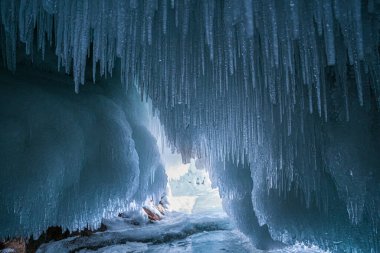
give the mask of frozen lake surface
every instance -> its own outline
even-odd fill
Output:
[[[306,247],[302,245],[298,245],[290,246],[284,249],[271,251],[263,251],[253,248],[248,239],[234,228],[226,214],[220,212],[208,213],[186,214],[176,212],[172,212],[167,214],[163,220],[157,222],[140,225],[132,225],[128,219],[118,218],[103,221],[109,229],[105,232],[99,232],[87,237],[74,237],[63,240],[42,245],[37,252],[52,252],[56,253],[65,252],[77,252],[86,253],[93,252],[112,253],[139,252],[241,252],[253,252],[262,253],[266,252],[277,253],[320,253],[325,252],[315,247]]]

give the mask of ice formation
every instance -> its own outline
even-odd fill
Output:
[[[181,213],[170,213],[168,218],[155,223],[149,223],[142,226],[137,226],[125,223],[123,227],[118,226],[114,228],[111,226],[109,231],[94,234],[89,237],[71,237],[63,240],[42,245],[37,252],[40,253],[62,253],[87,251],[86,249],[100,250],[113,245],[123,246],[127,247],[121,252],[177,252],[190,252],[181,250],[181,246],[174,249],[170,246],[181,240],[186,239],[192,236],[210,232],[232,230],[233,228],[225,214],[221,213],[215,213],[211,215],[189,215]],[[145,243],[145,249],[140,247],[143,245],[135,245],[135,243]],[[166,248],[166,250],[159,250],[159,246]],[[147,247],[153,247],[153,249],[148,250]],[[133,246],[141,246],[136,248]],[[208,250],[212,250],[211,246]],[[108,252],[115,252],[111,250]]]
[[[133,99],[137,92],[131,92],[121,100],[110,94],[106,95],[104,91],[91,89],[76,96],[60,76],[22,69],[18,72],[22,77],[9,75],[2,70],[0,80],[0,113],[1,117],[0,132],[0,210],[0,237],[38,235],[50,226],[60,225],[72,231],[86,227],[97,228],[100,224],[102,218],[113,217],[126,210],[136,208],[143,203],[148,196],[159,199],[166,187],[166,175],[161,162],[155,139],[146,129],[142,120],[137,122],[133,114],[139,111],[141,120],[144,114],[144,108],[138,99]]]
[[[193,157],[204,158],[211,174],[219,175],[216,181],[231,213],[236,213],[237,206],[250,213],[255,228],[266,226],[271,237],[275,240],[290,243],[297,241],[312,242],[337,251],[379,252],[380,192],[380,115],[380,71],[379,52],[380,4],[378,0],[282,0],[198,0],[146,0],[142,1],[94,0],[0,0],[0,21],[1,58],[8,69],[15,70],[20,55],[30,54],[34,59],[38,53],[48,57],[49,48],[55,50],[57,68],[73,75],[76,91],[89,77],[87,69],[92,67],[92,79],[111,75],[116,66],[125,87],[138,86],[143,98],[150,97],[164,127],[170,145],[180,151],[186,163]],[[244,179],[252,190],[248,192],[239,185],[242,180],[240,168],[244,171]],[[244,201],[237,205],[227,203],[236,201],[243,195]],[[236,223],[243,224],[244,217],[236,216]],[[64,132],[72,139],[77,132]],[[252,240],[257,241],[257,233],[251,233]]]

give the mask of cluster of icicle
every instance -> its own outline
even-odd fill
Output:
[[[302,190],[307,206],[315,193],[318,205],[325,209],[328,202],[321,183],[324,173],[330,173],[336,182],[339,194],[346,203],[351,223],[360,223],[367,196],[362,196],[359,188],[347,186],[348,182],[337,172],[329,172],[323,134],[330,116],[343,122],[350,120],[352,106],[377,107],[380,102],[379,15],[380,5],[377,0],[281,0],[198,0],[143,0],[2,0],[0,4],[2,53],[9,69],[16,69],[16,49],[22,41],[29,55],[37,48],[43,53],[49,45],[53,47],[58,60],[58,68],[73,74],[76,90],[85,82],[86,67],[92,61],[93,76],[110,74],[119,60],[122,82],[126,85],[137,83],[144,96],[149,96],[158,110],[170,142],[181,151],[186,159],[196,156],[222,160],[229,155],[237,162],[248,161],[252,167],[252,176],[266,179],[254,186],[286,193],[292,186]],[[369,212],[373,220],[379,220],[376,207]],[[369,198],[368,203],[377,207],[379,201]]]
[[[378,99],[380,87],[378,49],[379,39],[378,2],[374,0],[364,1],[357,0],[341,1],[322,0],[304,1],[296,0],[274,1],[248,0],[240,1],[234,0],[218,1],[162,0],[128,1],[110,0],[81,1],[67,0],[2,0],[0,6],[3,45],[8,69],[16,69],[16,48],[19,41],[24,43],[27,55],[33,53],[35,41],[43,55],[47,45],[54,45],[58,61],[58,68],[64,67],[66,72],[73,72],[76,89],[80,83],[84,83],[87,58],[91,55],[94,76],[98,62],[100,74],[105,75],[112,72],[116,58],[120,58],[124,81],[128,83],[135,78],[139,79],[147,93],[161,96],[169,107],[179,103],[191,104],[196,87],[207,81],[217,87],[212,95],[219,98],[229,91],[228,86],[234,87],[243,84],[246,98],[252,90],[261,89],[264,96],[270,96],[270,102],[285,108],[294,109],[296,91],[302,83],[309,96],[304,107],[313,112],[313,98],[317,103],[316,109],[327,118],[326,97],[326,66],[335,66],[330,70],[336,74],[337,81],[347,93],[346,77],[349,65],[354,73],[359,103],[365,103],[369,87],[373,88]]]

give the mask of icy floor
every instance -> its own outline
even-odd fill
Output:
[[[79,252],[83,253],[96,252],[108,253],[143,252],[233,252],[251,252],[264,253],[264,251],[254,249],[247,239],[236,230],[225,214],[220,212],[208,213],[185,214],[176,212],[173,212],[166,215],[162,221],[137,226],[130,224],[127,219],[120,218],[104,221],[109,228],[107,232],[99,232],[87,237],[74,237],[63,240],[42,245],[37,252],[59,253],[68,252]],[[317,248],[308,248],[301,245],[297,245],[280,250],[268,252],[275,253],[323,253]]]

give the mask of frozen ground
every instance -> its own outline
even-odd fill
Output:
[[[107,232],[99,232],[87,237],[74,237],[63,240],[42,245],[37,252],[59,253],[68,252],[79,252],[83,253],[96,252],[108,253],[129,252],[239,252],[255,252],[262,253],[267,252],[254,249],[248,240],[240,233],[235,228],[230,222],[229,218],[223,213],[219,212],[187,214],[172,212],[167,214],[163,220],[155,223],[146,223],[142,225],[131,225],[127,219],[119,218],[104,221],[109,228]],[[268,251],[272,253],[321,253],[324,252],[315,247],[308,247],[301,245],[296,245],[280,250]]]

